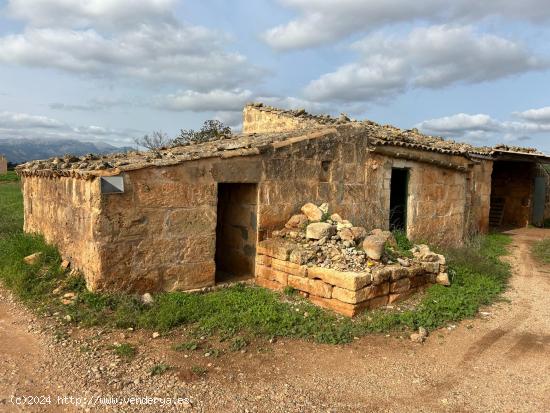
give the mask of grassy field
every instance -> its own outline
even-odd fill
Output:
[[[215,335],[223,339],[232,340],[232,346],[238,348],[251,337],[294,337],[325,343],[347,343],[355,337],[374,332],[415,329],[421,326],[431,329],[475,315],[481,305],[489,304],[497,299],[506,286],[511,269],[498,258],[506,253],[509,237],[497,234],[477,239],[472,247],[446,251],[450,265],[452,287],[431,286],[415,309],[402,312],[394,311],[380,311],[370,312],[351,320],[316,307],[292,293],[280,294],[259,288],[240,286],[206,294],[166,293],[156,295],[154,305],[144,306],[136,295],[94,294],[87,291],[83,278],[69,275],[60,270],[60,258],[55,248],[45,244],[41,237],[22,234],[22,201],[17,183],[0,183],[0,280],[17,295],[40,313],[59,313],[60,317],[71,315],[71,323],[78,323],[84,326],[99,325],[114,328],[146,328],[165,332],[183,325],[189,326],[193,336]],[[73,304],[64,305],[52,291],[56,288],[62,292],[77,292],[77,297]],[[41,261],[32,267],[21,262],[24,257],[38,251],[44,252]]]
[[[535,243],[532,248],[533,255],[540,261],[546,264],[550,264],[550,239],[545,239]]]

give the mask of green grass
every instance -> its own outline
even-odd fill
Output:
[[[168,365],[163,363],[161,363],[153,366],[150,370],[151,377],[152,376],[161,375],[168,371],[168,370],[172,367]]]
[[[15,171],[8,171],[7,174],[0,174],[0,183],[12,182],[16,182],[19,181],[19,177],[16,175]]]
[[[532,252],[536,259],[546,264],[550,264],[550,239],[545,239],[535,243],[532,248]]]
[[[71,315],[71,322],[86,326],[99,325],[112,328],[141,328],[165,332],[180,326],[188,326],[190,334],[196,338],[217,335],[225,340],[230,338],[229,350],[238,351],[248,344],[245,337],[290,337],[335,344],[350,342],[354,337],[376,332],[413,329],[421,326],[431,329],[475,315],[481,305],[489,304],[497,299],[506,286],[511,269],[498,258],[506,253],[507,236],[495,234],[477,239],[471,247],[444,251],[449,260],[452,287],[431,286],[416,309],[403,312],[378,311],[366,313],[352,320],[314,306],[289,290],[286,295],[259,288],[240,285],[204,294],[191,294],[179,292],[156,294],[153,305],[143,306],[138,296],[119,294],[98,294],[87,291],[82,276],[69,276],[60,269],[60,258],[55,248],[46,244],[41,237],[23,234],[21,229],[22,215],[21,198],[17,184],[1,184],[0,189],[0,210],[4,214],[0,232],[0,280],[18,296],[40,312],[59,313],[60,317]],[[44,252],[40,263],[34,266],[25,265],[22,258],[38,251]],[[72,304],[64,305],[59,298],[68,290],[78,294]],[[192,350],[199,347],[198,341],[180,344],[176,350]],[[408,241],[397,235],[399,250],[409,248]],[[60,291],[58,295],[51,293],[57,287]],[[211,347],[205,343],[205,350]]]
[[[132,345],[128,343],[124,343],[120,344],[116,344],[111,347],[114,353],[118,356],[124,359],[129,360],[134,358],[137,353],[137,348]]]

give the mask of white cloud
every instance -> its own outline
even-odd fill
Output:
[[[455,0],[451,2],[438,0],[419,0],[415,1],[405,0],[341,0],[337,2],[326,0],[280,0],[281,4],[298,11],[300,16],[286,23],[270,29],[263,34],[265,41],[272,47],[279,50],[296,49],[317,46],[339,40],[354,33],[365,33],[384,26],[398,23],[419,21],[434,23],[465,21],[476,21],[490,17],[499,17],[510,20],[525,20],[538,23],[546,22],[550,17],[550,10],[546,0],[488,0],[480,2],[479,0]]]
[[[184,85],[201,90],[216,88],[233,88],[257,76],[259,72],[255,67],[247,64],[245,57],[240,54],[223,51],[224,35],[201,27],[191,26],[185,27],[163,23],[158,25],[143,24],[129,30],[109,36],[100,33],[93,29],[82,30],[38,28],[27,28],[24,33],[0,37],[0,61],[7,63],[16,63],[33,67],[50,67],[77,74],[84,74],[100,77],[118,76],[121,80],[128,77],[154,83],[167,83]]]
[[[423,121],[416,125],[417,128],[426,133],[448,137],[456,137],[477,143],[482,143],[517,142],[525,141],[534,139],[529,135],[539,135],[543,136],[550,132],[550,123],[544,124],[531,122],[503,121],[497,120],[486,114],[470,114],[460,113],[454,115]]]
[[[483,132],[491,132],[501,130],[501,125],[487,114],[477,114],[473,115],[461,113],[450,116],[428,120],[422,122],[415,127],[417,127],[422,130],[433,134],[452,135],[462,136],[467,133],[476,131]]]
[[[531,121],[537,123],[546,123],[550,124],[550,106],[537,109],[531,109],[526,111],[513,113],[517,116],[525,120]]]
[[[399,37],[380,34],[371,35],[351,46],[362,55],[361,61],[345,65],[312,81],[305,89],[306,97],[323,101],[371,101],[401,93],[409,88],[439,88],[458,83],[476,83],[500,78],[529,71],[549,68],[549,61],[534,56],[521,44],[498,36],[487,34],[477,34],[471,26],[434,26],[415,29],[405,37]]]
[[[173,21],[171,10],[175,4],[176,0],[87,0],[83,1],[75,0],[10,0],[7,8],[8,14],[15,18],[25,21],[36,27],[56,27],[87,28],[91,26],[112,28],[129,27],[141,23],[159,21]]]
[[[116,145],[132,144],[134,138],[143,135],[142,131],[129,129],[121,130],[94,125],[78,126],[74,126],[58,120],[49,117],[24,113],[8,112],[0,112],[0,139],[29,138],[54,139],[76,139],[84,141],[109,141]]]
[[[64,127],[63,123],[57,120],[43,116],[30,115],[25,113],[4,112],[0,112],[0,128],[9,128],[28,127],[35,128],[56,129]]]
[[[242,90],[238,89],[232,90],[220,90],[218,89],[203,93],[190,90],[164,96],[159,96],[154,99],[154,106],[161,109],[180,111],[186,110],[195,111],[241,111],[244,105],[253,98],[251,90]]]

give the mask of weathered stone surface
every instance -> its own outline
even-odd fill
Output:
[[[439,273],[440,265],[438,262],[422,262],[421,265],[425,272],[432,273],[436,274]]]
[[[321,221],[323,214],[322,210],[314,204],[312,203],[308,203],[302,206],[301,210],[307,218],[308,220],[313,222],[317,221]]]
[[[306,215],[302,214],[297,214],[295,215],[294,215],[289,219],[285,225],[285,228],[292,229],[299,229],[303,228],[307,225],[308,221],[308,219]]]
[[[309,256],[307,252],[303,249],[298,247],[292,250],[289,257],[289,261],[296,264],[306,264]]]
[[[354,236],[352,231],[350,230],[352,229],[345,228],[338,232],[341,240],[346,241],[352,241],[354,240]]]
[[[289,286],[301,291],[308,292],[309,294],[309,281],[311,281],[307,278],[301,277],[300,276],[288,275],[288,284]]]
[[[311,239],[316,239],[318,240],[325,237],[329,237],[333,236],[336,232],[336,230],[334,226],[328,223],[323,223],[319,222],[317,223],[313,223],[309,224],[306,228],[306,238]]]
[[[392,269],[387,267],[377,267],[379,268],[375,268],[372,272],[372,281],[373,285],[378,285],[385,282],[391,278],[392,273]]]
[[[449,286],[451,285],[448,274],[446,273],[441,273],[437,275],[435,279],[436,283],[440,285]]]
[[[403,278],[398,280],[391,283],[390,284],[390,292],[393,293],[403,293],[409,290],[411,286],[411,283],[409,278]]]
[[[168,268],[164,273],[164,290],[169,291],[182,291],[206,287],[211,286],[215,284],[215,263],[212,261],[207,261],[209,262],[185,264]]]
[[[396,267],[390,267],[391,269],[391,280],[393,281],[398,280],[402,278],[407,277],[410,275],[408,268],[395,266]]]
[[[397,245],[397,242],[391,231],[384,231],[380,229],[375,229],[371,231],[369,235],[372,235],[377,236],[384,239],[385,243],[394,247],[398,246]]]
[[[343,219],[338,213],[334,213],[330,215],[330,219],[335,222],[338,223],[343,221]]]
[[[309,279],[309,293],[313,295],[325,298],[332,298],[333,286],[326,283],[320,280],[314,279]]]
[[[269,256],[277,259],[284,260],[288,260],[291,252],[295,246],[295,244],[288,242],[284,240],[275,238],[271,238],[260,242],[257,246],[257,253]]]
[[[284,272],[274,269],[270,267],[263,266],[258,264],[256,267],[256,278],[263,278],[278,282],[279,283],[284,286],[286,286],[288,282],[288,274]]]
[[[388,299],[388,304],[394,304],[392,303],[403,301],[411,297],[417,291],[413,289],[414,290],[409,290],[402,293],[393,293],[389,294]]]
[[[307,273],[308,277],[314,279],[318,278],[329,284],[350,290],[357,290],[362,288],[371,282],[371,276],[368,272],[361,273],[347,272],[343,272],[327,268],[319,267],[309,267]]]
[[[278,282],[264,278],[256,278],[255,281],[256,284],[261,287],[277,291],[281,291],[286,287]]]
[[[290,274],[303,277],[307,277],[307,267],[305,266],[296,264],[288,261],[284,261],[274,258],[272,260],[272,268],[276,270],[282,271]]]
[[[368,291],[367,289],[371,287],[367,287],[354,291],[338,287],[334,287],[332,291],[332,297],[346,303],[353,304],[357,304],[366,300],[367,300]]]
[[[364,250],[367,254],[368,257],[374,260],[380,260],[384,252],[386,242],[384,238],[377,235],[372,235],[365,238],[362,245]]]
[[[367,232],[365,228],[363,227],[359,227],[355,226],[357,227],[351,227],[350,230],[351,231],[353,235],[353,239],[358,242],[363,240],[367,235]]]
[[[372,285],[365,288],[365,300],[367,300],[378,297],[383,296],[387,296],[389,293],[389,284],[390,283],[386,282],[385,283],[377,285]]]
[[[42,252],[39,252],[35,253],[25,257],[23,260],[27,265],[34,265],[38,263],[42,258],[43,254]]]
[[[258,264],[266,266],[271,266],[272,257],[271,257],[264,255],[257,255],[256,258],[256,264]]]
[[[356,315],[360,311],[364,308],[360,306],[343,302],[334,298],[330,299],[319,297],[312,294],[309,298],[312,303],[321,307],[332,310],[338,313],[348,317],[352,317]]]
[[[389,296],[387,295],[383,295],[385,296],[376,297],[369,300],[365,303],[368,303],[368,309],[371,310],[383,307],[387,305],[388,304]]]

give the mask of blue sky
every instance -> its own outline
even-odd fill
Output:
[[[424,132],[481,145],[505,144],[536,147],[550,153],[550,5],[547,0],[456,0],[449,2],[438,0],[270,0],[242,1],[203,0],[199,2],[168,0],[0,0],[0,138],[44,137],[104,141],[117,145],[131,144],[134,138],[158,129],[175,136],[181,128],[198,128],[205,119],[218,118],[238,129],[243,103],[258,100],[278,107],[303,108],[316,113],[348,113],[351,117],[392,124],[404,128],[418,127]]]

